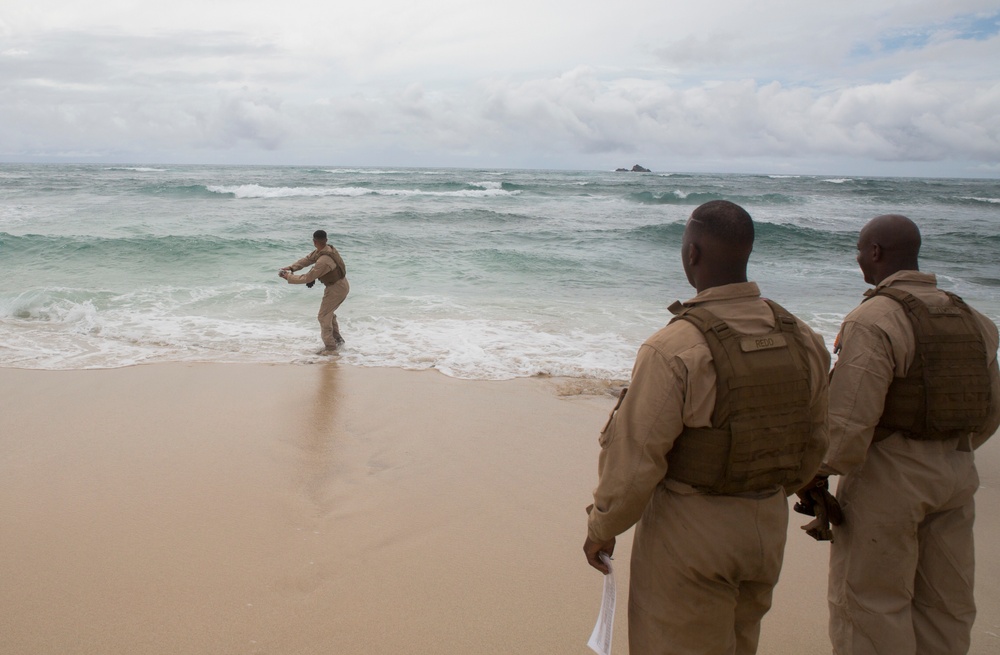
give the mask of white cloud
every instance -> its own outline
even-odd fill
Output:
[[[1000,70],[1000,36],[982,16],[997,18],[1000,13],[981,0],[947,3],[913,0],[883,7],[851,0],[828,6],[782,0],[708,3],[679,8],[645,0],[618,6],[594,1],[491,4],[453,0],[427,5],[378,0],[363,6],[320,2],[172,2],[169,11],[122,1],[91,7],[59,0],[39,0],[5,13],[0,28],[4,41],[0,71],[0,158],[33,160],[65,154],[144,161],[336,162],[346,164],[558,165],[565,167],[611,167],[640,158],[659,168],[774,166],[873,161],[889,174],[914,162],[940,162],[940,173],[984,173],[1000,156]]]

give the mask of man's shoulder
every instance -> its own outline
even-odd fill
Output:
[[[905,311],[900,302],[886,295],[874,295],[864,300],[845,317],[845,322],[857,323],[862,325],[873,326],[877,324],[888,316],[898,314],[902,315]]]
[[[689,321],[681,319],[675,319],[647,338],[643,345],[652,348],[665,357],[677,356],[695,347],[707,345],[700,329]]]
[[[809,361],[814,361],[825,369],[829,368],[830,354],[823,336],[809,325],[806,321],[774,301],[769,302],[772,309],[790,317],[794,321],[799,343],[816,358]]]

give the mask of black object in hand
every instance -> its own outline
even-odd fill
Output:
[[[312,288],[315,284],[315,280],[314,280],[307,283],[306,282],[306,287],[308,288]]]
[[[833,541],[833,533],[829,525],[840,526],[844,521],[843,511],[835,497],[826,488],[826,482],[824,479],[821,485],[797,493],[801,499],[792,507],[796,512],[817,518],[802,528],[808,535],[819,541]]]

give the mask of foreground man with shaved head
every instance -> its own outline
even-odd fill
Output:
[[[837,655],[954,655],[968,652],[976,610],[973,595],[974,564],[973,547],[974,494],[979,484],[972,451],[992,435],[1000,422],[1000,379],[997,362],[998,327],[954,295],[938,289],[935,276],[917,270],[921,235],[916,225],[903,215],[884,215],[871,220],[859,233],[857,260],[866,282],[875,285],[861,305],[846,317],[834,348],[839,354],[830,382],[830,448],[817,480],[822,484],[828,475],[841,475],[837,495],[845,518],[833,531],[829,580],[830,636]]]
[[[599,481],[589,513],[585,554],[590,565],[606,574],[609,570],[600,557],[614,553],[615,537],[636,524],[631,561],[628,619],[631,655],[752,655],[757,649],[761,619],[768,610],[782,564],[788,520],[787,496],[813,478],[826,450],[827,384],[830,356],[820,336],[774,302],[762,299],[757,284],[747,280],[746,269],[754,238],[753,221],[744,209],[728,201],[712,201],[695,209],[684,231],[681,256],[687,278],[699,293],[692,299],[669,308],[678,316],[640,346],[629,387],[600,435]]]

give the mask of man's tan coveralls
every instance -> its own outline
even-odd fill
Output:
[[[872,437],[883,413],[886,395],[894,377],[904,377],[914,360],[914,329],[902,305],[889,297],[874,296],[847,315],[838,337],[840,350],[830,383],[830,449],[820,473],[842,475],[836,494],[846,516],[843,525],[834,528],[829,577],[830,636],[837,655],[879,654],[884,655],[966,654],[976,610],[973,595],[974,564],[973,549],[974,494],[979,483],[972,451],[990,437],[1000,422],[1000,382],[997,365],[998,330],[990,320],[974,311],[985,341],[992,389],[992,405],[984,429],[971,437],[936,441],[907,439],[898,431],[875,443]],[[904,290],[931,307],[949,304],[946,294],[937,289],[935,275],[901,270],[878,284]]]
[[[315,250],[289,267],[291,271],[297,271],[312,265],[312,270],[303,275],[290,275],[285,279],[292,284],[304,284],[317,279],[325,285],[325,290],[317,317],[321,327],[321,337],[327,349],[335,349],[343,342],[335,312],[346,298],[350,289],[346,274],[346,267],[337,250],[330,244],[321,249]]]
[[[600,436],[599,482],[588,520],[588,536],[594,541],[608,541],[638,522],[633,544],[629,598],[629,642],[632,655],[648,653],[686,655],[744,655],[756,653],[761,619],[770,606],[771,596],[781,568],[788,518],[787,495],[810,480],[820,465],[826,448],[827,379],[830,357],[821,337],[799,320],[809,366],[811,434],[796,481],[784,489],[777,485],[764,491],[734,495],[706,495],[677,480],[667,479],[667,456],[684,427],[710,427],[716,399],[716,373],[708,345],[698,327],[679,319],[660,330],[640,346],[628,391]],[[757,335],[771,331],[775,317],[753,281],[716,287],[701,292],[684,306],[702,305],[738,332]]]

